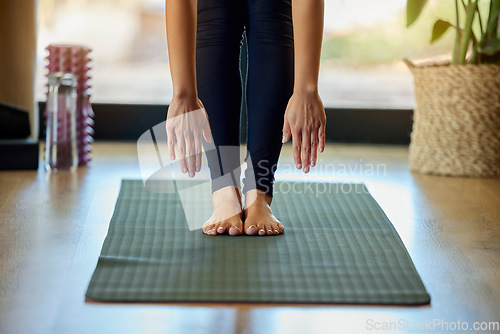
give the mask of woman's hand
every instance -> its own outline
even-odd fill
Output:
[[[168,109],[166,125],[168,147],[168,151],[171,159],[175,160],[176,156],[174,146],[177,141],[178,154],[182,173],[189,173],[189,177],[194,177],[195,173],[201,171],[202,155],[202,135],[207,142],[211,142],[211,132],[207,115],[203,105],[197,97],[174,97],[171,102]]]
[[[287,142],[292,135],[293,145],[293,155],[295,164],[298,169],[302,169],[304,173],[308,173],[310,168],[315,166],[317,162],[317,151],[323,152],[325,145],[325,133],[326,117],[324,107],[317,91],[308,92],[294,92],[288,103],[284,118],[283,135],[283,143]]]
[[[165,10],[167,41],[174,96],[168,109],[167,120],[166,124],[169,156],[174,161],[176,157],[174,145],[177,141],[181,169],[185,173],[189,173],[189,177],[194,177],[195,173],[200,171],[202,158],[202,135],[207,142],[211,142],[211,134],[207,115],[202,103],[197,97],[196,80],[196,65],[195,60],[197,16],[197,0],[165,0]]]
[[[292,5],[293,31],[294,41],[294,93],[290,99],[285,113],[283,131],[283,142],[287,142],[293,135],[293,154],[296,167],[308,174],[310,166],[314,167],[317,162],[317,150],[323,152],[325,145],[325,133],[326,117],[323,105],[318,93],[318,81],[320,64],[321,48],[323,36],[324,10],[324,0],[293,0]]]

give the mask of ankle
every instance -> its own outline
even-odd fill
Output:
[[[272,201],[272,197],[264,192],[258,189],[254,189],[247,191],[245,194],[245,202],[244,209],[246,210],[253,206],[254,207],[265,205],[266,206],[270,206],[270,205]]]
[[[231,203],[234,204],[239,204],[239,205],[241,209],[241,202],[242,204],[241,197],[242,197],[240,188],[232,186],[228,186],[213,192],[212,196],[213,202],[215,206],[220,205]]]

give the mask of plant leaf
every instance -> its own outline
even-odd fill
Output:
[[[495,37],[495,35],[497,31],[498,25],[498,21],[500,6],[500,1],[498,0],[490,0],[489,12],[489,16],[487,21],[486,38]]]
[[[463,31],[461,28],[454,26],[457,32],[456,33],[456,38],[457,40],[454,47],[452,62],[453,65],[458,65],[459,63],[459,55],[460,49],[459,49],[462,42],[463,35]]]
[[[478,64],[480,60],[480,57],[481,55],[479,51],[480,47],[479,48],[478,42],[479,42],[475,35],[473,31],[471,31],[472,47],[472,53],[470,58],[469,61],[470,64]]]
[[[491,10],[494,12],[490,12],[490,16],[488,22],[488,23],[485,34],[486,38],[493,37],[495,34],[497,29],[498,21],[500,14],[500,8],[492,8]]]
[[[436,21],[433,27],[432,34],[431,43],[432,43],[439,39],[448,29],[449,28],[453,26],[450,22],[439,19],[440,20]]]
[[[471,33],[471,37],[472,43],[474,47],[478,45],[478,39],[476,37],[474,32],[472,30]]]
[[[492,56],[500,52],[500,39],[498,38],[491,38],[481,50],[481,53],[490,56]]]
[[[477,0],[476,1],[472,1],[468,3],[466,13],[466,21],[463,30],[463,36],[462,43],[460,47],[460,52],[458,60],[458,64],[465,64],[467,51],[471,41],[472,25],[477,8]]]
[[[418,18],[427,1],[428,0],[407,0],[407,4],[406,8],[407,12],[407,27],[411,26]]]

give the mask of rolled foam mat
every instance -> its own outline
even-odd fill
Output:
[[[201,229],[189,230],[186,217],[189,211],[196,212],[198,203],[203,206],[200,191],[194,191],[191,203],[182,203],[178,192],[158,193],[148,191],[141,180],[123,180],[116,205],[97,265],[86,294],[88,300],[107,302],[243,302],[266,303],[340,303],[417,305],[430,303],[430,298],[402,241],[391,223],[363,184],[309,183],[277,182],[272,207],[276,217],[284,223],[286,233],[276,236],[211,236],[203,234]],[[176,189],[189,189],[189,181],[177,181]]]

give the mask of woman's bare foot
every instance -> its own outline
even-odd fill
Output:
[[[241,189],[229,186],[216,191],[212,195],[213,197],[214,211],[212,215],[204,224],[202,229],[205,234],[214,235],[228,233],[231,235],[239,235],[243,234],[241,194],[240,190]]]
[[[260,190],[255,189],[248,191],[245,195],[245,206],[244,211],[245,215],[244,230],[247,235],[276,235],[284,233],[284,225],[276,219],[271,210],[270,205],[273,198]]]

